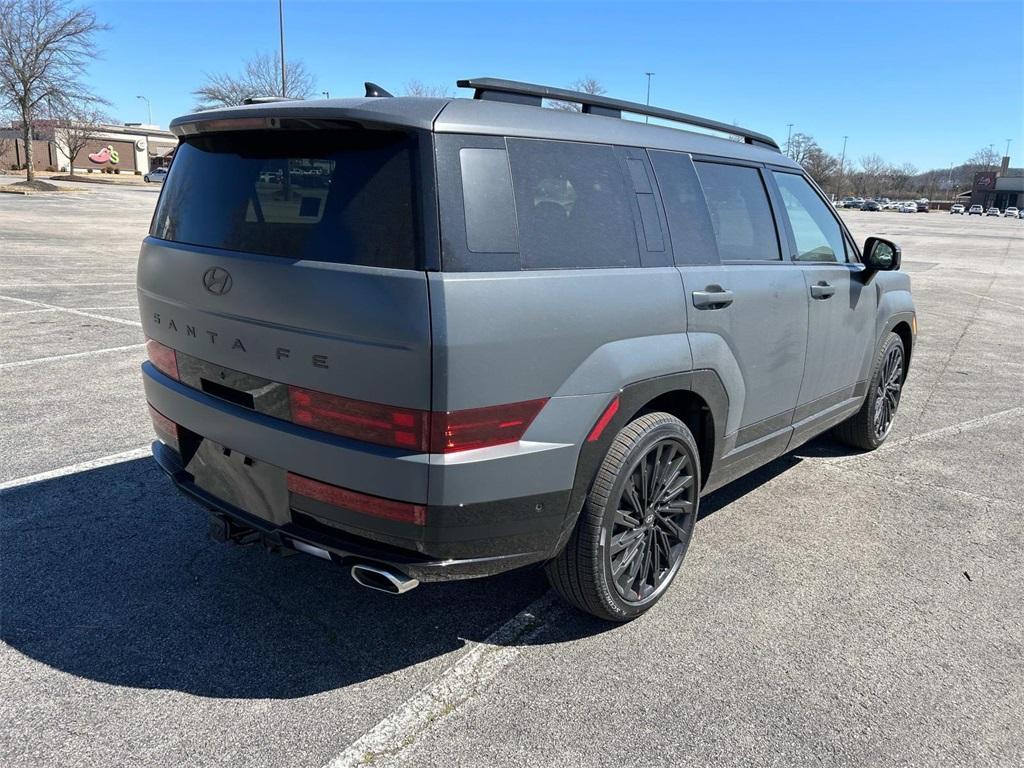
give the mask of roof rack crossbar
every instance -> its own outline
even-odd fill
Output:
[[[540,106],[543,99],[555,100],[580,104],[584,113],[620,118],[623,112],[648,116],[715,131],[742,138],[745,143],[761,145],[780,152],[779,146],[771,137],[745,128],[658,107],[597,95],[540,85],[494,78],[474,78],[457,80],[458,87],[475,89],[474,99],[509,101]]]

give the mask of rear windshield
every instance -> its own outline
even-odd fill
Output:
[[[418,262],[415,190],[415,138],[405,133],[356,130],[311,130],[307,131],[240,131],[187,138],[178,148],[152,223],[151,236],[175,242],[281,257],[393,268],[416,268]]]

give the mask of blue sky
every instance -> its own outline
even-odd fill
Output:
[[[459,77],[493,76],[565,86],[582,75],[597,78],[614,97],[644,101],[647,70],[654,72],[651,103],[750,127],[785,141],[788,123],[817,139],[827,150],[838,154],[848,134],[847,158],[876,153],[892,163],[912,162],[921,170],[961,162],[976,150],[991,144],[1002,154],[1009,137],[1015,166],[1024,155],[1024,2],[1000,2],[842,2],[568,2],[357,2],[285,0],[287,58],[302,58],[331,96],[362,95],[362,82],[370,78],[397,93],[411,79],[452,88]],[[109,0],[91,3],[99,18],[113,27],[99,39],[104,55],[89,70],[88,81],[112,103],[111,114],[122,121],[146,120],[145,104],[134,97],[142,93],[152,100],[154,121],[165,126],[172,117],[191,111],[193,91],[208,72],[237,71],[248,55],[277,49],[277,0],[241,1]]]

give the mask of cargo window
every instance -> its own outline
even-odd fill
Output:
[[[845,260],[844,240],[840,226],[828,207],[804,178],[796,173],[773,172],[793,234],[796,246],[795,260],[800,261],[836,262]]]
[[[416,268],[418,247],[415,189],[415,142],[412,136],[397,132],[340,129],[299,131],[240,131],[189,137],[179,146],[154,216],[151,236],[169,241],[264,255],[392,268]]]
[[[709,162],[696,162],[695,166],[704,192],[720,256],[722,261],[779,261],[781,257],[778,238],[766,189],[758,168]]]
[[[650,156],[664,202],[676,263],[680,265],[718,264],[719,259],[715,236],[704,195],[691,158],[686,154],[664,151],[650,151]]]
[[[612,147],[570,142],[509,139],[508,146],[518,224],[522,269],[629,267],[640,265],[631,199],[622,168]]]

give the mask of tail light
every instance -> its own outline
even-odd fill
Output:
[[[448,453],[505,444],[518,441],[547,402],[547,398],[516,403],[450,412],[434,412],[383,405],[351,399],[289,385],[292,422],[300,425],[367,442],[421,452]]]
[[[432,412],[431,417],[431,428],[430,451],[434,453],[448,453],[505,444],[518,441],[547,402],[546,398],[488,407],[449,412]]]
[[[290,492],[322,502],[329,505],[378,518],[409,523],[421,526],[426,524],[426,507],[423,505],[393,500],[361,493],[288,472],[287,485]]]
[[[152,339],[147,339],[146,344],[146,348],[149,359],[157,369],[166,375],[176,380],[179,380],[179,375],[175,350]]]
[[[152,405],[148,405],[149,410],[153,425],[158,438],[167,445],[180,453],[179,428],[177,424],[154,408]]]
[[[428,451],[428,427],[430,414],[425,411],[381,405],[364,401],[354,400],[315,391],[289,386],[292,421],[297,424],[355,439],[378,444],[418,451]]]

